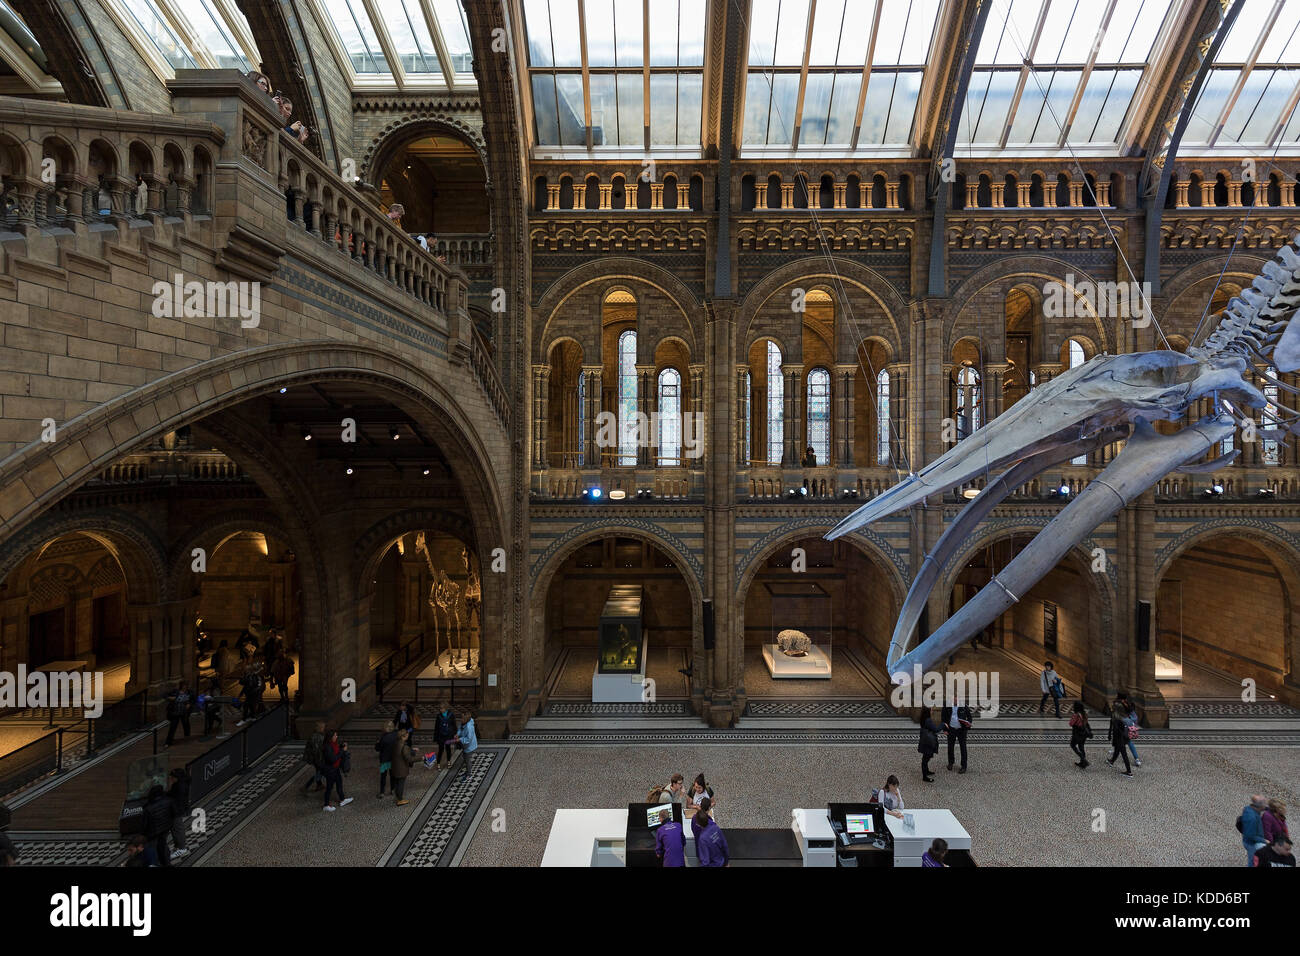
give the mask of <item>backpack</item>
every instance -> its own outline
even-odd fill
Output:
[[[343,774],[349,774],[351,769],[351,757],[350,750],[341,750],[340,757],[340,769]]]
[[[1235,822],[1235,825],[1238,832],[1244,835],[1243,814],[1239,814],[1239,815]]]

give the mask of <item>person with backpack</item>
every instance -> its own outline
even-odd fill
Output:
[[[1113,766],[1117,758],[1122,757],[1125,769],[1123,774],[1129,777],[1133,776],[1126,749],[1128,738],[1128,726],[1125,720],[1126,712],[1121,701],[1117,700],[1111,705],[1108,739],[1112,747],[1112,755],[1107,759],[1107,763]]]
[[[405,806],[410,802],[404,796],[405,787],[411,766],[415,763],[416,757],[410,746],[408,733],[404,731],[395,731],[395,737],[391,768],[391,773],[396,806]]]
[[[375,749],[378,753],[379,765],[379,789],[378,798],[383,799],[386,794],[386,787],[393,767],[394,753],[398,743],[399,731],[395,729],[394,721],[386,721],[383,730],[375,745]],[[393,781],[393,793],[397,795],[396,775],[392,773]]]
[[[352,802],[353,798],[343,796],[343,775],[350,766],[350,760],[347,750],[347,744],[339,742],[337,730],[326,731],[322,752],[322,763],[326,783],[323,809],[330,813]],[[338,807],[331,803],[330,796],[334,789],[337,789],[339,800]]]
[[[174,804],[160,784],[154,784],[149,792],[144,809],[145,823],[145,838],[152,842],[160,866],[170,866],[170,857],[167,838],[171,834],[175,816]]]
[[[446,755],[446,767],[450,768],[453,759],[452,742],[456,737],[459,729],[457,719],[446,702],[442,702],[435,721],[436,765],[440,770],[443,766],[443,756]]]
[[[1048,696],[1052,698],[1054,706],[1056,719],[1061,717],[1059,706],[1060,701],[1064,695],[1064,687],[1063,682],[1055,670],[1052,661],[1046,661],[1044,668],[1040,675],[1040,688],[1042,692],[1038,712],[1042,715]]]
[[[474,716],[471,710],[461,725],[456,740],[457,744],[463,755],[463,766],[458,778],[464,778],[470,773],[472,756],[478,746]]]
[[[1086,757],[1086,741],[1093,736],[1085,706],[1082,701],[1075,701],[1069,723],[1071,730],[1070,748],[1080,758],[1075,765],[1085,770],[1090,764]]]
[[[191,729],[189,717],[193,699],[186,682],[183,680],[178,683],[176,690],[167,695],[166,713],[169,724],[169,730],[163,747],[170,747],[173,743],[178,724],[183,726],[186,739],[191,735]]]
[[[186,844],[190,806],[190,779],[184,767],[177,767],[170,772],[174,782],[167,793],[173,804],[174,814],[171,831],[176,848],[172,854],[173,858],[183,857],[189,853]]]
[[[313,788],[318,791],[324,788],[323,752],[325,725],[323,721],[318,721],[312,734],[305,745],[303,759],[313,770],[313,774],[304,787],[304,792],[310,792]]]
[[[928,706],[920,708],[918,752],[922,755],[923,782],[933,782],[935,778],[930,773],[929,762],[938,751],[938,735],[939,729],[931,717],[931,710]]]
[[[1256,853],[1268,844],[1264,832],[1262,816],[1267,807],[1267,802],[1263,796],[1257,794],[1250,797],[1250,802],[1243,809],[1236,822],[1236,828],[1242,835],[1242,841],[1247,857],[1247,866],[1254,866]]]
[[[702,800],[696,813],[692,818],[691,825],[695,841],[698,861],[702,867],[726,867],[729,863],[729,849],[725,836],[716,822],[710,816],[711,802],[707,797]]]
[[[1136,704],[1123,690],[1117,694],[1117,701],[1122,704],[1123,715],[1126,728],[1126,737],[1127,747],[1133,758],[1134,765],[1138,767],[1143,766],[1136,748],[1135,741],[1139,734],[1140,721]]]

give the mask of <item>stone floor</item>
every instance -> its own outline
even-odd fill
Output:
[[[756,746],[647,744],[643,746],[517,746],[462,861],[466,865],[536,866],[543,854],[555,808],[615,807],[643,798],[650,786],[678,770],[690,777],[702,769],[718,793],[718,820],[723,827],[779,827],[788,825],[790,808],[860,799],[892,772],[898,774],[909,807],[949,807],[971,834],[974,858],[982,865],[1038,864],[1068,866],[1163,865],[1236,865],[1243,854],[1233,822],[1250,792],[1263,792],[1293,805],[1300,796],[1300,747],[1164,746],[1148,742],[1142,749],[1144,764],[1130,780],[1105,765],[1100,744],[1093,747],[1097,759],[1087,771],[1077,769],[1065,744],[989,745],[973,738],[969,774],[950,773],[936,760],[938,782],[922,784],[914,746],[894,744],[849,746]],[[499,833],[490,824],[497,810],[504,811],[505,827]]]
[[[552,667],[553,679],[550,691],[551,698],[572,698],[590,701],[592,690],[592,674],[597,662],[597,649],[593,646],[567,646],[561,652],[562,658]],[[687,667],[687,648],[650,646],[647,651],[647,676],[655,681],[656,696],[660,699],[684,698],[689,696],[686,680],[678,669]]]

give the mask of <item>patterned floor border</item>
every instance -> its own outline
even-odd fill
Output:
[[[460,845],[470,834],[475,816],[494,780],[499,773],[509,751],[509,747],[487,745],[479,748],[474,757],[470,774],[463,778],[459,776],[459,762],[441,781],[427,805],[423,818],[412,827],[406,836],[388,856],[384,865],[391,867],[415,867],[448,866]]]
[[[204,831],[194,832],[191,813],[191,830],[187,836],[188,855],[175,861],[176,866],[192,866],[198,864],[223,834],[267,800],[284,780],[301,768],[301,747],[290,746],[272,752],[241,777],[198,805],[204,812]],[[16,831],[9,834],[20,850],[19,866],[120,866],[125,860],[124,841],[113,831]]]
[[[541,716],[552,717],[648,716],[652,717],[673,716],[692,716],[694,712],[689,701],[683,700],[661,701],[642,703],[599,703],[570,700],[550,700],[543,708]]]
[[[805,744],[819,746],[891,746],[917,743],[917,730],[909,730],[747,730],[742,728],[733,730],[557,731],[523,731],[510,735],[511,746],[584,746],[638,745],[643,746],[702,745],[726,746],[737,745]],[[1256,732],[1224,731],[1151,731],[1143,731],[1142,745],[1212,747],[1218,746],[1247,747],[1300,746],[1300,733],[1288,731]],[[1051,730],[990,730],[977,728],[972,734],[971,743],[1005,746],[1065,746],[1069,739],[1068,732]]]

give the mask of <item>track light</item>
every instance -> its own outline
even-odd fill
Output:
[[[347,466],[345,470],[345,474],[349,476],[353,475],[354,470],[351,466]]]
[[[424,468],[422,473],[425,477],[426,476],[430,475],[431,469],[427,468]]]
[[[1271,498],[1275,497],[1275,489],[1271,488],[1260,488],[1257,492],[1257,497],[1262,498]]]
[[[980,492],[977,488],[972,487],[964,489],[961,493],[962,498],[969,500],[976,498]]]
[[[598,487],[589,487],[591,488],[584,489],[581,496],[584,500],[595,501],[600,499],[603,494],[602,489]]]
[[[842,495],[845,498],[855,498],[859,497],[859,491],[855,488],[844,488]]]
[[[1224,489],[1222,485],[1216,483],[1205,489],[1203,493],[1205,497],[1210,497],[1217,498],[1223,496]]]
[[[392,427],[389,432],[391,439],[395,441],[400,438],[400,430],[396,427]]]
[[[303,427],[301,430],[302,437],[304,441],[311,441],[313,437],[311,429],[307,427]]]
[[[806,484],[801,486],[798,490],[798,495],[801,497],[807,497],[809,493],[809,490]]]
[[[620,489],[615,489],[610,492],[609,496],[610,500],[624,500],[627,496],[626,490]]]
[[[287,387],[281,387],[278,391],[281,395],[285,394],[287,391]]]

